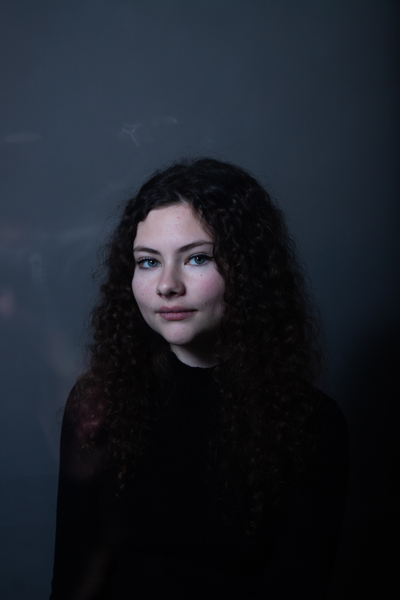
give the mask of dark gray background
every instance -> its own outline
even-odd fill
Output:
[[[1,403],[0,438],[1,493],[0,500],[1,597],[10,600],[46,598],[49,594],[53,552],[60,424],[56,417],[79,370],[81,333],[93,292],[90,273],[95,264],[96,248],[111,227],[114,207],[154,169],[184,155],[203,154],[224,158],[248,168],[269,187],[286,212],[325,320],[330,359],[327,385],[347,416],[351,434],[352,474],[348,507],[330,598],[385,597],[395,560],[388,550],[389,532],[393,530],[400,489],[394,475],[399,411],[394,387],[399,358],[398,207],[398,88],[397,52],[398,2],[386,0],[136,0],[0,1],[0,155],[1,183],[0,261]]]

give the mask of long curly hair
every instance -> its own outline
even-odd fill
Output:
[[[225,282],[226,309],[219,327],[215,351],[219,363],[214,372],[221,394],[219,437],[215,446],[220,479],[225,486],[250,485],[253,499],[249,529],[256,527],[265,499],[263,490],[267,481],[272,497],[277,498],[285,485],[303,473],[317,443],[311,425],[319,399],[312,391],[322,363],[319,343],[319,319],[307,292],[305,280],[281,211],[273,202],[265,189],[245,169],[210,158],[181,161],[155,173],[126,204],[120,221],[106,249],[103,276],[99,300],[92,313],[92,342],[89,348],[89,369],[79,385],[78,425],[83,439],[88,445],[102,438],[118,467],[118,475],[121,482],[131,475],[151,436],[155,391],[168,372],[167,343],[144,322],[132,293],[131,283],[135,266],[132,249],[138,225],[153,209],[184,202],[190,205],[214,240],[214,261]]]

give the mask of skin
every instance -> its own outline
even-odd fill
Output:
[[[171,349],[184,364],[199,367],[209,367],[217,364],[213,351],[216,335],[216,331],[225,307],[223,298],[225,287],[223,279],[217,270],[213,258],[213,238],[206,232],[197,216],[188,204],[180,203],[174,205],[150,211],[145,220],[139,223],[134,244],[135,269],[132,284],[133,294],[142,315],[147,324],[170,344]]]

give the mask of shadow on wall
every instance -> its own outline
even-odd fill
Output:
[[[398,510],[400,498],[400,487],[397,458],[400,454],[400,438],[398,428],[400,412],[398,377],[400,360],[400,327],[397,322],[383,327],[360,342],[343,376],[344,401],[350,436],[350,482],[349,495],[341,542],[329,600],[378,597],[383,598],[397,597],[394,591],[398,586],[396,571],[398,567],[397,543],[400,533]]]

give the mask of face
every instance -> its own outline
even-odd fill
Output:
[[[213,258],[213,238],[205,230],[187,203],[178,204],[150,211],[145,220],[139,223],[134,244],[135,269],[132,284],[133,293],[143,318],[149,326],[166,340],[181,361],[192,366],[210,366],[215,363],[212,354],[212,350],[215,339],[215,332],[224,311],[224,303],[223,298],[225,286],[223,279],[217,270]]]

